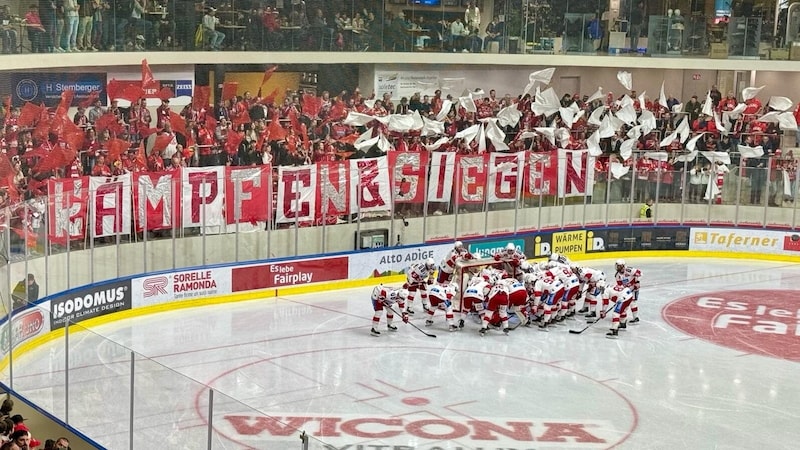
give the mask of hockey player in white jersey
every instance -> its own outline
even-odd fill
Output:
[[[457,331],[458,327],[454,323],[454,317],[452,301],[457,291],[457,286],[453,283],[449,283],[445,285],[437,284],[429,286],[428,295],[428,299],[431,307],[427,309],[428,317],[426,321],[426,326],[430,326],[434,323],[433,318],[436,311],[440,309],[445,311],[445,316],[449,331]]]
[[[584,306],[578,313],[588,313],[585,317],[588,319],[596,319],[605,309],[602,304],[597,312],[598,305],[601,301],[603,291],[606,287],[605,275],[603,271],[588,267],[576,267],[574,271],[578,274],[581,286],[580,290],[584,293]]]
[[[627,266],[624,260],[621,259],[616,261],[615,268],[616,269],[615,278],[617,284],[627,287],[631,290],[633,297],[630,308],[633,319],[630,321],[632,325],[639,322],[638,313],[638,303],[640,286],[641,270]]]
[[[403,322],[408,322],[408,314],[403,310],[405,307],[405,302],[409,294],[407,290],[394,288],[382,285],[378,285],[373,290],[371,297],[372,304],[374,312],[372,320],[372,328],[370,331],[372,336],[379,336],[381,332],[377,331],[384,309],[386,309],[387,323],[387,329],[390,331],[397,331],[397,327],[392,324],[394,318],[393,307],[396,303],[400,309],[395,311],[402,311],[402,318]]]
[[[539,326],[540,330],[547,331],[547,327],[550,323],[553,317],[553,313],[557,314],[560,304],[560,300],[564,294],[564,286],[560,279],[553,276],[550,272],[546,272],[534,283],[534,306],[537,310],[537,314],[541,314],[542,316]]]
[[[433,283],[436,266],[433,258],[428,258],[426,261],[415,263],[409,266],[406,270],[407,282],[404,287],[408,289],[409,295],[407,313],[414,314],[412,306],[418,290],[420,293],[420,298],[424,309],[428,308],[428,300],[427,287]]]
[[[461,260],[468,260],[473,259],[473,255],[466,249],[461,241],[456,241],[454,244],[454,248],[449,251],[440,264],[439,270],[436,281],[440,284],[445,284],[451,281],[456,267],[456,263]]]
[[[604,302],[608,301],[615,304],[612,314],[612,322],[610,331],[606,335],[610,338],[617,338],[619,329],[625,329],[627,326],[627,313],[630,306],[634,300],[634,295],[630,288],[619,284],[605,290],[603,296]]]
[[[522,279],[522,272],[520,269],[521,264],[528,258],[520,251],[516,247],[513,243],[508,243],[504,249],[504,250],[493,255],[494,260],[500,263],[501,267],[498,267],[504,270],[514,278],[518,279],[520,282]]]
[[[471,278],[468,285],[461,294],[461,317],[458,324],[459,328],[463,328],[467,317],[472,312],[476,313],[482,318],[486,296],[491,288],[489,281],[489,275],[483,276],[479,275]]]

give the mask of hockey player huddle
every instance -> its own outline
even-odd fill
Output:
[[[398,330],[392,323],[395,314],[400,314],[405,323],[414,312],[412,305],[418,293],[426,316],[425,326],[433,326],[436,313],[443,312],[449,332],[463,329],[469,316],[474,314],[481,323],[480,334],[484,335],[491,329],[500,329],[506,334],[519,326],[531,327],[536,324],[542,332],[584,313],[587,322],[592,323],[611,314],[611,327],[606,337],[617,338],[620,329],[625,329],[628,323],[638,323],[638,300],[641,272],[637,269],[627,266],[623,260],[616,261],[614,279],[608,281],[603,271],[589,267],[578,266],[563,255],[553,254],[545,261],[529,264],[524,255],[510,242],[503,251],[493,254],[493,261],[465,270],[460,276],[470,278],[459,284],[452,278],[458,262],[475,260],[462,243],[457,241],[439,266],[438,276],[433,280],[437,266],[432,258],[412,265],[406,270],[407,282],[399,289],[380,285],[374,288],[372,298],[374,313],[371,334],[379,336],[378,326],[384,310],[387,309],[387,330],[394,331]],[[513,327],[509,326],[509,313],[516,315],[518,322]],[[458,286],[465,286],[462,293]]]

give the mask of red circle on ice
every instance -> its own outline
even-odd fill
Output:
[[[422,406],[427,405],[431,402],[427,398],[419,397],[406,397],[402,399],[402,403],[412,406]]]
[[[676,328],[695,337],[723,346],[748,353],[795,361],[800,361],[800,304],[797,300],[800,296],[800,290],[734,290],[702,293],[680,298],[666,305],[662,310],[663,319]]]

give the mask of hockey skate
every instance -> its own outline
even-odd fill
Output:
[[[381,333],[374,328],[373,327],[370,331],[372,336],[379,336]]]
[[[489,329],[485,327],[479,330],[480,335],[483,336],[484,336]]]
[[[398,330],[399,329],[395,326],[391,324],[387,324],[387,328],[389,331],[393,331],[393,332]]]
[[[606,332],[606,337],[610,339],[614,339],[618,338],[618,330],[616,329],[611,329],[607,334]]]
[[[414,315],[415,313],[413,309],[410,306],[406,308],[406,313],[410,315]]]
[[[511,330],[510,328],[504,328],[503,331],[504,334],[508,335]]]
[[[538,327],[539,331],[543,331],[545,332],[549,331],[547,327],[547,323],[543,321],[539,323]]]
[[[625,330],[627,327],[627,322],[620,322],[619,327],[620,330]]]
[[[576,312],[579,314],[584,314],[588,312],[589,312],[589,308],[586,306],[585,306]]]
[[[433,325],[434,321],[429,319],[425,321],[425,325],[428,326],[429,326]]]
[[[465,323],[464,319],[460,319],[458,324],[458,328],[463,328],[465,324]]]
[[[596,318],[597,316],[596,312],[593,311],[585,315],[586,320],[587,319]]]
[[[453,324],[449,326],[449,331],[451,332],[458,331],[459,329],[459,327]]]
[[[640,319],[637,317],[633,319],[629,322],[632,324],[636,324],[640,322]]]

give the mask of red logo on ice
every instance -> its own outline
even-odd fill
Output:
[[[788,290],[742,290],[713,292],[684,297],[667,304],[662,311],[663,318],[674,327],[693,336],[740,351],[795,361],[800,361],[800,346],[797,345],[800,340],[800,305],[796,301],[800,291]]]

